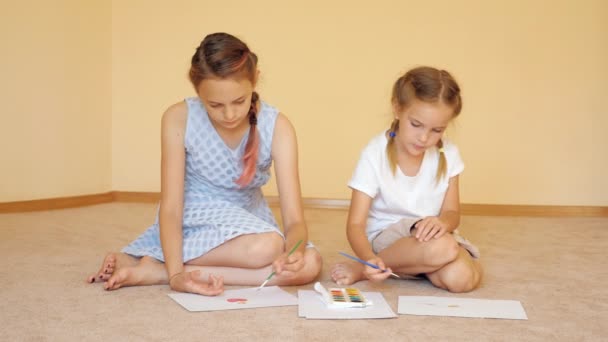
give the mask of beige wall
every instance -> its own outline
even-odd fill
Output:
[[[389,93],[393,81],[408,68],[425,63],[450,70],[462,84],[465,106],[462,114],[447,134],[460,146],[466,165],[461,185],[463,203],[575,205],[608,205],[607,154],[608,103],[600,100],[608,88],[608,2],[602,0],[566,1],[445,1],[441,2],[395,1],[364,2],[311,0],[297,5],[282,1],[111,1],[111,46],[98,44],[82,52],[96,62],[95,76],[109,82],[106,59],[111,50],[111,92],[100,85],[93,90],[64,84],[43,88],[70,100],[72,92],[89,97],[80,104],[96,103],[95,116],[88,105],[86,113],[97,120],[96,126],[77,117],[83,108],[70,112],[68,120],[57,104],[50,116],[48,106],[27,102],[33,92],[3,80],[3,88],[13,92],[10,112],[9,146],[27,136],[31,141],[15,150],[2,142],[3,155],[10,155],[6,180],[10,179],[11,198],[36,198],[41,187],[45,198],[55,194],[49,187],[56,186],[67,194],[96,191],[108,185],[102,181],[90,191],[91,180],[112,176],[110,189],[124,191],[159,191],[159,142],[160,118],[166,106],[194,94],[186,78],[189,60],[196,46],[207,32],[226,31],[243,38],[259,56],[262,78],[258,88],[263,98],[286,113],[298,130],[303,196],[318,198],[349,198],[346,185],[363,146],[371,137],[387,127],[390,120]],[[92,34],[105,42],[110,7],[100,0],[97,4],[62,1],[84,17],[79,32],[63,29],[61,38],[76,41]],[[53,136],[71,139],[57,148],[33,126],[35,108],[21,109],[20,102],[45,108],[46,127],[51,127]],[[111,140],[111,162],[102,156],[72,172],[61,176],[65,164],[83,158],[79,149],[94,150],[101,154]],[[20,73],[12,69],[13,79],[31,80],[34,74],[22,53],[14,57]],[[67,45],[52,50],[57,59],[68,58],[76,64],[79,76],[92,69],[63,50]],[[12,20],[12,32],[18,32],[16,45],[29,43],[34,34],[20,27],[19,20]],[[53,16],[45,22],[27,19],[41,28],[70,17],[46,5]],[[42,179],[36,169],[40,164],[56,174],[50,181]],[[104,109],[111,105],[111,135],[100,129],[108,126],[110,117]],[[277,187],[270,183],[265,192],[275,196]],[[46,93],[35,98],[48,101],[57,98]],[[25,119],[13,114],[17,109],[29,114]],[[106,143],[93,146],[91,135]],[[57,79],[55,74],[44,75],[46,81]],[[77,188],[65,189],[71,183],[78,184]],[[21,134],[12,128],[24,126]]]
[[[69,196],[105,192],[111,190],[110,157],[111,66],[110,62],[111,38],[110,32],[111,20],[110,3],[106,1],[87,1],[71,0],[27,1],[3,1],[0,11],[0,39],[1,43],[0,72],[1,123],[0,130],[0,202]]]
[[[603,132],[607,127],[608,103],[599,100],[608,89],[608,2],[604,1],[476,1],[445,1],[442,6],[417,1],[367,2],[313,0],[297,5],[283,1],[177,1],[173,6],[164,1],[118,1],[113,3],[113,188],[118,190],[159,191],[159,119],[164,108],[183,97],[193,95],[185,76],[191,54],[205,34],[216,31],[227,31],[242,37],[259,54],[262,73],[260,92],[265,100],[277,106],[291,118],[299,135],[303,196],[319,198],[349,198],[346,186],[361,149],[372,136],[386,127],[390,119],[388,101],[391,84],[400,73],[415,65],[428,64],[448,69],[460,80],[464,93],[465,111],[448,134],[460,145],[466,164],[462,185],[462,201],[470,203],[608,205],[608,184],[603,176],[608,173],[607,139]],[[271,183],[266,193],[276,194],[276,187]]]

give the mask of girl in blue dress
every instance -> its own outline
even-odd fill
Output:
[[[88,282],[102,281],[106,290],[114,290],[124,286],[162,284],[169,284],[172,290],[218,296],[223,290],[223,285],[260,285],[272,271],[277,271],[269,285],[297,285],[312,282],[321,271],[321,256],[312,245],[304,243],[290,256],[287,252],[301,240],[308,241],[307,229],[303,216],[298,169],[297,141],[293,127],[287,118],[275,108],[261,100],[255,90],[258,77],[257,57],[244,42],[227,33],[214,33],[205,37],[193,56],[189,76],[198,96],[172,105],[167,109],[162,118],[161,199],[156,222],[119,253],[110,253],[104,259],[99,271],[88,278]],[[278,226],[260,188],[268,182],[273,161],[280,198],[283,232]]]

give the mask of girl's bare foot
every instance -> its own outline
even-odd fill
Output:
[[[364,270],[364,265],[360,264],[361,263],[347,261],[347,262],[335,264],[331,270],[331,276],[335,283],[339,285],[350,285],[356,282],[361,280],[366,279],[363,272]]]
[[[166,284],[168,281],[166,271],[164,265],[155,259],[150,257],[144,256],[134,265],[117,268],[104,284],[104,289],[109,290],[115,290],[122,287],[138,285],[151,285]]]
[[[97,273],[92,275],[87,278],[87,282],[92,283],[99,281],[107,281],[111,277],[113,273],[120,269],[124,267],[130,267],[134,266],[138,264],[138,259],[124,253],[110,253],[105,256],[100,269]]]

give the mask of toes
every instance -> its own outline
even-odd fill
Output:
[[[331,276],[335,278],[340,278],[345,276],[345,269],[341,268],[334,268],[331,272]]]
[[[109,278],[104,284],[104,289],[109,291],[111,290],[115,290],[121,287],[121,283],[122,282],[118,281],[117,277],[109,277]]]
[[[340,281],[343,277],[343,275],[341,274],[332,274],[331,276],[333,281],[337,283],[341,282]]]
[[[112,274],[108,274],[104,273],[105,274],[100,274],[98,278],[99,279],[105,281],[111,278],[112,276]]]
[[[98,272],[94,275],[90,276],[87,278],[87,282],[92,283],[96,282],[98,280],[106,280],[103,275],[105,274],[109,274],[111,275],[114,271],[114,266],[116,262],[116,258],[113,253],[109,253],[111,254],[106,255]]]
[[[115,264],[117,259],[115,254],[113,253],[109,253],[104,260],[104,262],[106,265],[109,264]]]
[[[331,270],[331,273],[334,274],[342,272],[344,272],[345,268],[346,267],[342,264],[337,264],[333,266]]]
[[[345,278],[346,277],[335,277],[334,280],[336,284],[340,285],[344,285],[346,283]]]

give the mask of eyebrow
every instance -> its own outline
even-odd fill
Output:
[[[240,97],[229,102],[238,102],[245,99],[246,95],[244,95]],[[209,99],[209,104],[212,105],[223,105],[223,103],[210,100]]]
[[[414,118],[410,117],[408,117],[409,120],[418,124],[425,126],[426,125],[422,122]],[[446,126],[439,126],[435,127],[430,128],[432,129],[444,129],[448,127]]]

